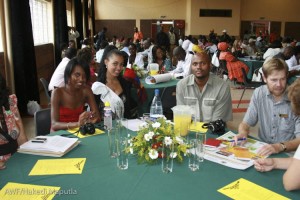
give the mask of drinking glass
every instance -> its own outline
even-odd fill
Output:
[[[143,113],[142,121],[143,120],[145,122],[149,121],[150,119],[150,113]]]
[[[191,171],[195,171],[199,170],[199,159],[197,153],[196,154],[198,143],[197,139],[192,139],[188,141],[189,151],[188,150],[189,154],[189,163],[188,165]]]
[[[163,141],[162,156],[162,172],[167,173],[171,173],[173,169],[173,158],[174,150],[174,146],[173,142],[172,144],[167,144],[164,142]]]
[[[198,156],[199,162],[203,162],[204,161],[205,149],[204,145],[205,145],[206,138],[206,134],[204,133],[197,133],[197,143],[198,141],[196,152]]]
[[[128,139],[129,138],[120,136],[118,137],[117,138],[117,167],[122,170],[124,170],[128,169],[128,152],[127,154],[126,149],[128,146]]]
[[[130,135],[128,133],[128,119],[124,118],[123,118],[120,119],[119,130],[120,136],[125,137],[130,137]]]
[[[111,158],[116,158],[117,156],[117,148],[116,141],[118,133],[118,128],[114,128],[107,130],[108,132],[108,136],[109,150],[109,154]]]

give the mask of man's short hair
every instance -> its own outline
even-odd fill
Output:
[[[195,53],[194,56],[202,56],[207,60],[210,65],[211,61],[211,57],[205,52],[197,52],[199,53]]]
[[[273,71],[285,71],[286,75],[288,75],[288,67],[285,61],[281,59],[277,58],[272,58],[265,63],[264,64],[262,68],[263,74],[266,79]]]

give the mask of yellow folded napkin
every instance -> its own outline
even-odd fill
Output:
[[[204,133],[208,132],[207,131],[207,128],[202,128],[202,124],[203,126],[204,122],[197,122],[195,123],[191,123],[190,128],[191,131],[198,131]]]

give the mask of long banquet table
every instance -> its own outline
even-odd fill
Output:
[[[102,134],[81,139],[81,144],[63,157],[66,158],[87,158],[82,175],[71,175],[27,176],[38,159],[48,159],[51,157],[37,156],[17,153],[7,162],[7,169],[0,171],[0,189],[8,182],[12,182],[52,186],[59,186],[67,194],[57,195],[53,199],[82,199],[97,200],[101,199],[110,200],[110,199],[117,200],[122,199],[129,200],[144,199],[142,200],[165,199],[179,200],[186,199],[230,199],[217,191],[217,190],[234,181],[240,178],[246,179],[289,198],[294,199],[299,199],[300,195],[300,191],[292,192],[287,192],[283,189],[282,178],[284,171],[280,170],[276,170],[266,173],[259,173],[252,167],[243,171],[230,168],[205,160],[200,166],[200,170],[195,172],[190,171],[187,165],[187,158],[180,164],[174,163],[173,173],[167,174],[162,173],[160,163],[153,165],[137,164],[135,156],[130,156],[128,170],[122,171],[117,168],[116,161],[108,156],[108,147],[107,134]],[[66,133],[65,131],[60,131],[55,134],[61,134]],[[213,137],[209,133],[208,137]],[[279,156],[285,156],[284,154]]]

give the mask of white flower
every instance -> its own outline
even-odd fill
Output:
[[[153,149],[151,149],[148,154],[151,159],[153,159],[153,160],[158,158],[158,154],[157,150]]]
[[[171,137],[165,137],[164,139],[164,143],[167,145],[171,145],[172,144],[172,140]]]
[[[170,155],[171,158],[176,158],[177,157],[177,153],[175,152],[171,152]]]
[[[130,154],[133,154],[133,148],[128,149],[130,150]]]
[[[141,128],[147,128],[148,127],[148,123],[147,122],[143,122],[138,126]]]
[[[157,128],[161,126],[162,125],[158,122],[156,122],[152,124],[153,129],[154,128]]]
[[[154,136],[154,132],[150,131],[148,134],[152,137],[151,138]]]
[[[149,134],[145,134],[144,137],[144,138],[146,141],[150,141],[151,140],[153,136],[150,135],[152,134],[147,133]]]
[[[176,140],[180,145],[183,144],[184,144],[183,139],[180,137],[176,136]]]

